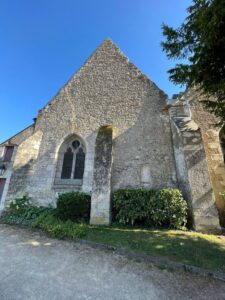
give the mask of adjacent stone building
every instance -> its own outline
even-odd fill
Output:
[[[198,101],[193,101],[191,92],[169,105],[165,94],[149,79],[138,70],[111,41],[107,39],[58,93],[39,113],[33,124],[0,145],[0,209],[4,208],[10,200],[27,193],[35,205],[55,205],[58,193],[70,191],[83,191],[91,195],[91,224],[109,224],[111,219],[111,195],[114,190],[122,188],[180,188],[188,202],[193,221],[193,226],[199,230],[203,230],[219,228],[219,211],[220,225],[224,225],[224,204],[220,197],[220,192],[225,190],[225,173],[222,149],[220,145],[219,132],[212,127],[211,117],[198,107]],[[224,139],[224,132],[220,135]]]

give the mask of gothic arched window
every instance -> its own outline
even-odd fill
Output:
[[[75,168],[74,175],[74,179],[81,179],[83,178],[84,168],[85,157],[85,153],[84,153],[82,148],[81,147],[78,151],[78,153],[76,155]]]
[[[78,140],[73,140],[73,141],[69,143],[68,147],[64,154],[63,158],[63,162],[61,175],[61,179],[83,179],[85,160],[85,149],[83,144]]]
[[[74,155],[70,147],[69,147],[64,154],[63,163],[61,178],[66,179],[72,178],[71,177],[72,168],[73,162],[73,157]]]

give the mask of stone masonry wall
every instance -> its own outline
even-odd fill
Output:
[[[173,103],[170,109],[171,121],[172,121],[173,141],[176,161],[178,181],[178,185],[188,201],[192,214],[191,215],[194,227],[198,230],[210,230],[219,228],[219,223],[218,212],[215,206],[215,201],[214,188],[212,185],[209,166],[208,159],[203,137],[202,128],[199,123],[195,122],[196,121],[191,113],[189,99],[185,93],[183,96]],[[204,122],[208,122],[206,118]]]
[[[170,110],[171,121],[173,134],[173,138],[178,180],[178,185],[181,189],[188,200],[192,213],[192,218],[195,228],[199,230],[210,230],[219,228],[219,221],[218,212],[215,205],[215,192],[209,165],[209,161],[204,140],[204,128],[193,116],[189,92],[187,92],[181,97],[172,103]],[[209,124],[210,119],[205,116],[204,123]],[[196,97],[195,90],[190,93]]]
[[[15,159],[13,163],[12,174],[10,182],[6,202],[21,196],[27,193],[31,196],[34,189],[36,193],[35,187],[31,182],[32,177],[35,172],[35,166],[36,166],[39,149],[42,136],[42,131],[37,131],[18,146]]]
[[[216,127],[217,120],[215,116],[207,111],[200,102],[203,98],[203,96],[201,96],[194,90],[189,90],[185,95],[185,97],[189,103],[192,114],[192,119],[198,124],[201,129],[203,143],[206,154],[208,167],[212,184],[218,210],[220,219],[220,224],[225,228],[225,202],[222,198],[220,194],[221,192],[225,191],[225,166],[223,158],[223,155],[219,139],[219,135],[221,128]]]
[[[19,132],[13,136],[11,138],[0,144],[0,146],[6,144],[9,140],[10,142],[10,143],[18,145],[28,138],[29,136],[33,134],[34,128],[34,124],[33,124]]]
[[[81,68],[59,92],[39,113],[35,126],[35,132],[43,132],[32,173],[21,173],[19,182],[30,182],[26,187],[20,185],[14,179],[14,189],[30,193],[34,201],[42,205],[54,204],[57,193],[54,189],[54,181],[57,163],[58,151],[60,146],[67,137],[73,134],[79,135],[85,143],[86,151],[85,171],[82,190],[91,194],[92,190],[95,146],[96,137],[100,127],[109,125],[113,127],[113,155],[112,178],[112,190],[127,187],[177,187],[176,175],[169,116],[163,110],[166,104],[166,96],[125,57],[121,52],[110,40],[106,40],[94,53]],[[21,165],[28,163],[18,156],[17,161],[21,161]],[[24,148],[24,154],[28,151]]]
[[[0,165],[2,160],[4,160],[4,157],[7,145],[14,145],[14,148],[12,157],[10,162],[4,162],[4,164],[6,168],[6,170],[3,175],[0,175],[0,178],[4,178],[6,180],[5,184],[4,189],[0,203],[0,212],[3,210],[6,205],[7,201],[7,196],[9,189],[11,178],[13,171],[13,167],[14,161],[17,155],[18,146],[24,141],[32,135],[34,130],[34,126],[32,125],[31,125],[15,135],[1,144],[0,145]]]

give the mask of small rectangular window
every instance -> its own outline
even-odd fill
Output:
[[[10,162],[11,161],[14,149],[14,146],[6,146],[6,150],[4,158],[4,162]]]

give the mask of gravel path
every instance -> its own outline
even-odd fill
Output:
[[[158,269],[150,265],[143,263],[138,263],[127,259],[112,252],[92,248],[86,245],[65,241],[48,238],[39,233],[0,224],[0,300],[29,299],[36,299],[56,300],[71,299],[77,300],[84,299],[93,299],[97,300],[106,299],[124,300],[177,299],[210,299],[225,300],[225,286],[224,282],[217,281],[186,273],[171,272]]]

